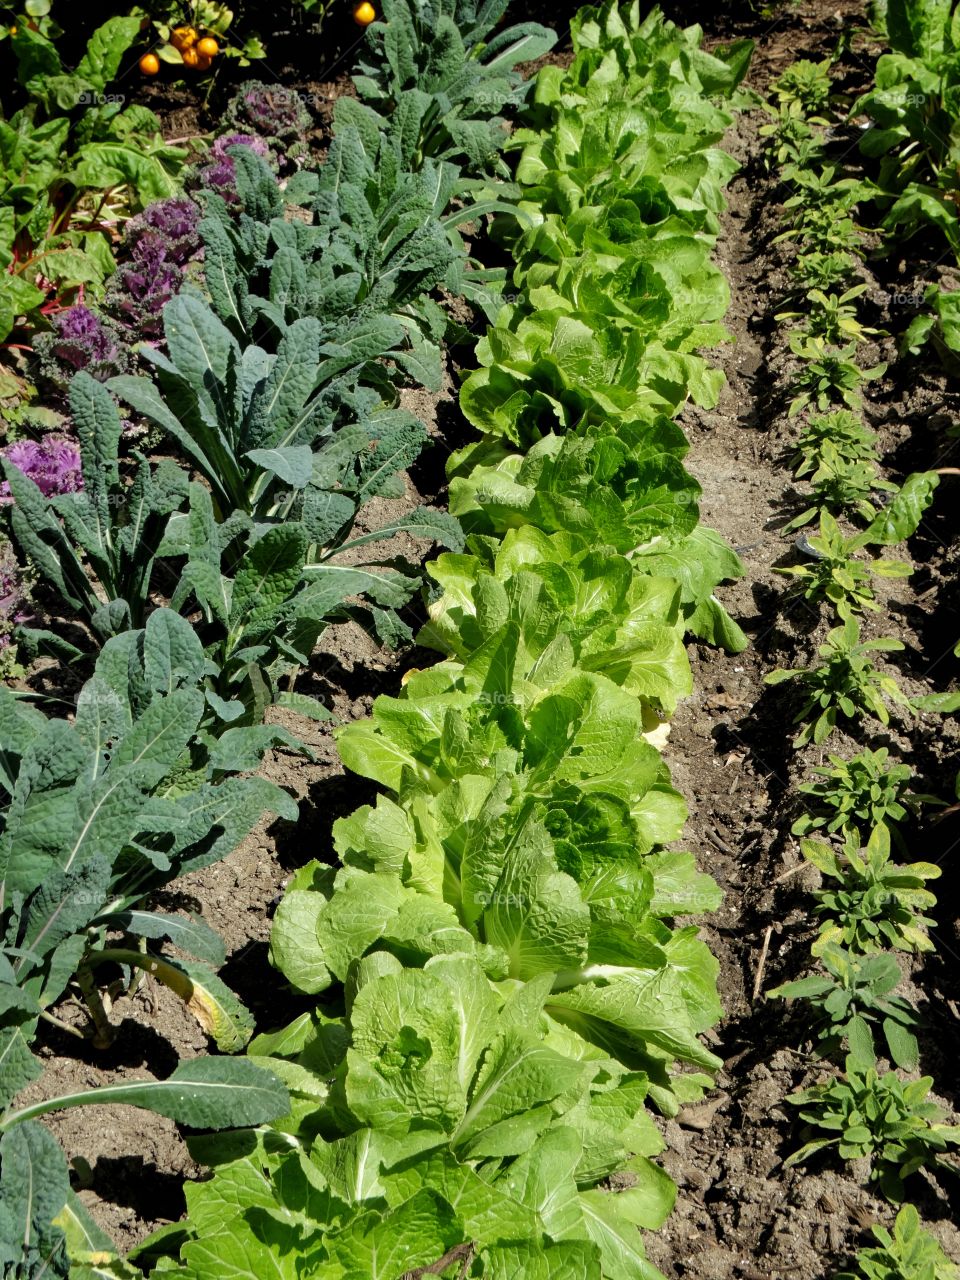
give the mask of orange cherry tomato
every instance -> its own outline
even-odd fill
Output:
[[[200,39],[196,46],[197,50],[201,57],[212,59],[219,53],[219,46],[216,40],[209,36]]]
[[[198,34],[194,28],[187,26],[182,26],[174,29],[171,36],[171,42],[176,49],[182,53],[186,49],[191,47],[196,43]]]
[[[151,53],[145,53],[139,60],[139,68],[142,74],[146,76],[154,76],[158,74],[160,67],[159,61],[155,54]]]
[[[200,57],[195,47],[190,46],[183,49],[181,53],[182,60],[185,66],[191,69],[197,69],[200,59]]]
[[[376,11],[371,3],[367,0],[362,0],[362,2],[356,5],[353,10],[353,20],[362,27],[370,25],[377,17]]]

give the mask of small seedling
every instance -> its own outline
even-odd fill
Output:
[[[817,468],[810,480],[812,490],[811,505],[783,527],[785,534],[793,531],[830,512],[843,512],[869,522],[877,517],[877,509],[872,499],[876,493],[885,492],[894,494],[898,491],[896,485],[882,478],[873,462],[845,460],[828,440],[822,447]]]
[[[843,945],[854,952],[865,953],[890,948],[911,952],[929,952],[935,949],[925,929],[937,922],[921,913],[937,905],[935,895],[924,887],[926,881],[940,878],[940,869],[933,864],[921,862],[898,865],[890,860],[890,830],[882,824],[874,829],[863,847],[856,831],[847,832],[842,854],[821,839],[801,840],[802,855],[836,885],[815,891],[816,914],[824,918],[818,938],[811,950],[820,956],[829,945]]]
[[[817,1052],[824,1056],[833,1057],[846,1039],[850,1054],[865,1066],[875,1065],[876,1055],[872,1025],[881,1020],[888,1053],[892,1063],[904,1069],[915,1070],[918,1060],[918,1043],[911,1029],[921,1023],[919,1016],[907,999],[890,994],[901,981],[902,975],[895,958],[886,952],[866,956],[854,955],[835,944],[823,949],[819,959],[827,974],[815,974],[784,984],[768,993],[771,998],[804,999],[812,1006],[814,1017],[812,1031],[818,1042]]]
[[[871,1247],[859,1251],[856,1260],[857,1271],[840,1273],[835,1280],[960,1280],[960,1270],[949,1260],[932,1235],[922,1229],[917,1211],[913,1205],[905,1204],[899,1209],[892,1234],[881,1225],[874,1225],[871,1232],[881,1247]]]
[[[844,462],[876,462],[879,458],[876,433],[864,423],[859,415],[844,408],[824,414],[810,415],[803,427],[797,442],[797,451],[792,462],[798,479],[808,475],[819,467],[827,444]]]
[[[768,171],[774,167],[794,163],[802,168],[810,168],[822,162],[824,148],[821,135],[802,117],[788,114],[776,114],[773,122],[760,128],[759,135],[768,141],[765,156],[765,164]]]
[[[806,835],[815,830],[824,829],[830,833],[876,827],[884,823],[897,839],[897,823],[922,804],[941,804],[935,796],[911,792],[906,788],[913,774],[908,765],[889,763],[889,749],[882,747],[874,751],[867,748],[848,760],[838,756],[828,756],[832,767],[820,766],[812,770],[823,780],[800,785],[799,790],[813,798],[816,813],[803,815],[792,827],[793,834]]]
[[[866,341],[868,337],[879,336],[882,331],[861,325],[857,317],[857,309],[853,302],[866,291],[867,285],[861,284],[846,290],[843,294],[827,293],[820,289],[811,289],[806,296],[808,307],[804,310],[779,313],[775,318],[779,321],[802,319],[807,320],[799,332],[801,337],[822,339],[826,343],[838,345],[851,341],[856,343]]]
[[[855,619],[847,619],[843,626],[830,630],[826,642],[818,649],[822,660],[810,668],[774,670],[765,677],[765,682],[774,685],[795,679],[803,691],[803,702],[793,721],[803,725],[793,744],[799,748],[811,742],[821,744],[832,733],[840,718],[855,719],[865,715],[875,716],[883,724],[889,724],[891,703],[913,709],[910,700],[901,690],[895,678],[880,671],[868,656],[874,652],[892,652],[904,649],[902,642],[888,636],[861,642],[859,626]]]
[[[829,58],[818,62],[802,59],[797,60],[774,82],[772,88],[777,97],[780,111],[808,117],[822,113],[828,106],[832,89],[830,76],[831,62]]]
[[[826,289],[843,285],[853,278],[857,269],[857,260],[848,253],[842,251],[830,252],[822,252],[818,250],[805,250],[799,254],[789,268],[790,275],[800,289],[818,288]]]
[[[802,1108],[800,1116],[815,1128],[827,1129],[838,1136],[812,1139],[784,1162],[785,1168],[804,1161],[817,1152],[836,1145],[843,1160],[869,1158],[872,1166],[870,1180],[877,1181],[884,1196],[897,1203],[904,1198],[904,1180],[925,1165],[936,1164],[954,1170],[954,1166],[942,1160],[940,1154],[960,1141],[960,1126],[944,1125],[942,1108],[926,1100],[934,1080],[930,1076],[905,1084],[894,1072],[879,1075],[874,1067],[864,1067],[851,1055],[846,1058],[846,1076],[788,1096],[787,1101]]]
[[[912,567],[908,562],[880,559],[865,561],[855,559],[855,553],[864,547],[864,534],[848,538],[843,536],[835,519],[827,512],[822,512],[820,524],[820,533],[807,539],[807,545],[812,557],[801,564],[777,568],[776,572],[793,577],[795,585],[791,593],[815,602],[826,600],[832,604],[841,621],[865,610],[877,612],[881,609],[873,594],[872,577],[903,578],[912,574]]]
[[[859,409],[862,403],[861,390],[864,385],[881,377],[886,370],[885,362],[862,370],[855,362],[856,345],[852,343],[835,349],[821,339],[797,334],[792,336],[790,344],[792,352],[804,362],[791,381],[791,389],[794,394],[789,406],[789,416],[793,417],[813,404],[823,412],[842,402],[852,409]]]

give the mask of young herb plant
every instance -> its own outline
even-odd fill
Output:
[[[842,403],[855,410],[860,408],[862,403],[861,391],[864,386],[882,376],[887,366],[884,362],[863,370],[855,363],[856,343],[834,348],[822,339],[794,333],[790,339],[791,350],[803,363],[793,376],[790,387],[793,394],[789,407],[789,416],[795,416],[808,407],[814,406],[822,412]]]
[[[875,827],[863,847],[855,830],[846,833],[842,854],[820,839],[801,840],[802,855],[835,884],[815,891],[816,913],[824,919],[812,951],[819,956],[831,944],[840,944],[855,952],[871,952],[891,947],[901,951],[929,952],[935,949],[926,929],[936,922],[922,913],[936,905],[936,897],[924,887],[926,881],[939,878],[941,871],[935,864],[920,862],[899,865],[891,862],[891,834],[885,824]]]
[[[873,715],[884,725],[889,724],[891,705],[911,708],[912,704],[900,688],[895,678],[880,671],[869,656],[876,652],[895,652],[903,649],[903,643],[889,636],[861,642],[858,622],[850,617],[843,626],[832,629],[819,651],[822,660],[809,668],[775,670],[764,678],[771,686],[794,680],[802,691],[802,703],[793,721],[803,725],[794,741],[795,748],[825,741],[841,719],[852,720],[864,715]]]
[[[812,289],[806,293],[807,309],[780,313],[775,316],[777,322],[800,319],[805,321],[798,331],[801,337],[821,340],[832,345],[840,345],[852,341],[856,343],[865,342],[867,338],[880,335],[881,331],[867,327],[860,323],[854,301],[866,291],[867,286],[863,284],[852,287],[841,294],[832,293],[826,294],[822,289]]]
[[[923,1166],[942,1164],[956,1173],[956,1166],[943,1160],[941,1154],[960,1141],[960,1126],[943,1124],[944,1113],[940,1107],[926,1100],[934,1081],[930,1076],[905,1084],[894,1072],[879,1075],[874,1066],[865,1066],[849,1054],[845,1066],[845,1077],[801,1091],[786,1100],[801,1108],[800,1116],[815,1129],[827,1129],[838,1136],[812,1139],[783,1163],[787,1168],[807,1160],[812,1154],[835,1146],[843,1160],[867,1158],[871,1161],[871,1181],[877,1181],[883,1194],[897,1204],[904,1199],[904,1181]]]
[[[782,985],[767,993],[771,998],[802,999],[811,1004],[813,1016],[812,1032],[818,1042],[817,1052],[833,1058],[846,1040],[850,1055],[863,1066],[875,1065],[876,1057],[873,1025],[880,1020],[888,1054],[894,1064],[906,1070],[915,1070],[918,1059],[918,1045],[913,1030],[922,1021],[908,1000],[891,994],[903,977],[894,957],[886,953],[859,956],[834,945],[824,947],[819,959],[827,974],[814,974]]]
[[[793,465],[798,479],[818,470],[828,443],[843,462],[879,462],[876,433],[866,425],[858,414],[845,408],[822,414],[811,414],[804,423],[797,441]]]
[[[872,577],[907,578],[914,570],[908,562],[880,559],[865,561],[855,559],[855,552],[864,547],[864,534],[844,538],[834,517],[825,511],[821,514],[819,534],[805,540],[809,558],[799,565],[777,567],[776,572],[792,577],[795,583],[791,593],[816,602],[826,600],[833,606],[839,618],[844,621],[865,610],[879,612],[881,608],[873,593]]]
[[[871,1228],[878,1245],[858,1251],[856,1262],[856,1271],[839,1273],[835,1280],[958,1280],[960,1269],[949,1260],[934,1237],[921,1228],[918,1212],[914,1206],[907,1202],[898,1211],[892,1233],[879,1223]]]
[[[873,750],[866,748],[848,760],[830,754],[830,767],[818,766],[812,771],[823,780],[801,784],[799,790],[812,798],[815,812],[804,815],[793,824],[792,833],[805,836],[815,830],[824,829],[829,833],[863,830],[885,825],[897,838],[897,825],[922,804],[940,804],[935,796],[908,791],[908,784],[913,774],[908,765],[890,762],[888,748],[883,747]]]

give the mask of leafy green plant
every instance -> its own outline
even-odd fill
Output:
[[[16,1107],[14,1097],[42,1072],[30,1047],[39,1018],[59,1021],[52,1011],[72,986],[86,1002],[96,1043],[102,1046],[114,1035],[94,973],[108,960],[130,971],[145,969],[180,995],[220,1046],[235,1051],[249,1039],[253,1024],[247,1012],[213,971],[225,954],[220,938],[199,920],[144,909],[144,897],[185,873],[227,855],[268,809],[294,819],[297,810],[285,793],[262,778],[228,777],[231,743],[224,739],[206,756],[193,739],[204,712],[202,648],[189,625],[170,611],[158,610],[143,631],[129,631],[106,643],[95,674],[79,693],[74,721],[47,719],[6,689],[0,688],[0,862],[3,868],[0,925],[0,1050],[5,1068],[0,1076],[0,1181],[5,1189],[0,1251],[5,1266],[65,1277],[69,1270],[61,1215],[87,1221],[69,1186],[66,1160],[52,1136],[34,1119],[67,1106],[120,1102],[140,1106],[189,1125],[212,1128],[259,1124],[281,1117],[289,1107],[286,1092],[272,1074],[249,1061],[202,1058],[180,1064],[168,1080],[135,1080]],[[151,953],[138,939],[169,940],[203,962]],[[28,1195],[32,1177],[43,1194]]]
[[[935,905],[936,897],[923,886],[927,880],[940,878],[940,869],[933,864],[918,862],[900,865],[891,862],[889,829],[884,824],[874,828],[864,846],[856,830],[846,832],[842,854],[819,839],[801,840],[802,855],[838,886],[818,890],[816,913],[824,918],[818,939],[812,950],[820,955],[827,946],[837,943],[860,953],[890,947],[903,951],[928,952],[934,948],[925,928],[936,923],[922,913]]]
[[[899,349],[901,353],[917,354],[927,342],[931,343],[945,369],[952,374],[960,367],[960,290],[944,290],[936,285],[930,285],[924,292],[923,299],[926,309],[914,317],[901,337]]]
[[[496,200],[447,212],[458,178],[453,164],[427,162],[413,171],[410,138],[401,133],[383,133],[383,121],[370,109],[346,97],[337,104],[334,141],[319,172],[300,171],[280,190],[275,174],[248,146],[227,148],[236,172],[237,198],[248,216],[238,220],[229,205],[213,194],[205,196],[206,216],[200,226],[205,244],[206,280],[215,314],[244,348],[253,340],[272,353],[295,321],[310,318],[321,331],[325,368],[335,384],[318,383],[321,403],[358,385],[376,390],[381,398],[393,397],[397,373],[437,391],[442,374],[438,343],[446,328],[446,316],[429,292],[442,283],[454,294],[465,288],[466,253],[456,226],[499,204]],[[379,361],[387,356],[395,366],[394,377]]]
[[[820,114],[827,108],[832,90],[831,71],[831,59],[827,58],[817,62],[806,59],[797,59],[773,82],[772,89],[776,96],[780,112],[807,117]]]
[[[875,652],[892,652],[904,649],[902,642],[888,636],[861,642],[859,623],[850,617],[842,626],[831,630],[825,643],[819,649],[821,661],[809,668],[775,670],[765,677],[765,683],[775,685],[794,680],[802,692],[802,703],[793,721],[803,724],[794,741],[795,748],[811,742],[818,744],[827,739],[841,718],[856,719],[865,714],[874,716],[883,724],[889,724],[891,706],[911,707],[911,701],[901,690],[895,678],[880,671],[869,656]]]
[[[898,824],[920,805],[941,803],[933,796],[909,791],[907,785],[913,774],[909,766],[889,761],[889,748],[882,747],[875,750],[866,748],[848,760],[837,756],[829,755],[830,767],[818,766],[812,771],[823,780],[799,785],[799,791],[813,798],[815,813],[804,815],[793,824],[792,833],[802,835],[823,828],[830,833],[885,825],[896,836]]]
[[[9,515],[12,535],[42,577],[56,588],[61,598],[81,615],[100,639],[142,624],[150,605],[153,566],[168,516],[185,501],[188,476],[171,460],[163,460],[154,468],[145,456],[135,451],[136,468],[129,484],[121,476],[119,457],[122,421],[107,389],[83,371],[71,383],[70,402],[79,437],[83,489],[46,498],[37,483],[7,459],[0,460],[13,500]]]
[[[821,132],[799,114],[775,113],[772,122],[760,127],[758,135],[766,140],[764,159],[768,171],[775,164],[780,167],[790,162],[805,170],[823,162],[824,147]]]
[[[445,929],[455,948],[412,970],[382,951],[357,965],[347,1019],[312,1010],[285,1029],[256,1038],[253,1062],[269,1065],[291,1090],[291,1116],[239,1143],[228,1135],[190,1139],[193,1155],[216,1168],[213,1179],[187,1184],[187,1221],[146,1241],[131,1259],[146,1266],[161,1256],[161,1270],[187,1274],[219,1266],[229,1256],[273,1260],[307,1253],[322,1259],[330,1277],[366,1276],[386,1280],[428,1267],[436,1274],[545,1276],[558,1270],[591,1280],[623,1274],[624,1265],[653,1275],[640,1230],[658,1228],[672,1207],[675,1188],[651,1158],[662,1149],[662,1138],[642,1109],[646,1080],[608,1058],[578,1063],[567,1051],[543,1008],[545,987],[515,989],[489,982],[480,956],[462,948],[463,931],[451,924]],[[255,1204],[265,1209],[271,1225],[265,1233]],[[609,1184],[615,1169],[623,1172],[621,1189]]]
[[[137,17],[113,17],[95,31],[75,72],[65,71],[51,36],[25,16],[17,22],[9,43],[17,61],[17,79],[29,97],[28,104],[0,123],[0,162],[4,179],[0,210],[0,341],[5,340],[22,316],[32,326],[40,308],[76,287],[96,296],[114,266],[111,235],[118,221],[153,200],[173,195],[186,152],[163,141],[159,119],[143,106],[123,107],[123,95],[105,92],[116,77],[124,55],[140,31]]]
[[[668,576],[680,583],[682,612],[689,631],[737,652],[746,646],[746,637],[714,595],[719,582],[743,575],[739,558],[716,534],[697,525],[698,485],[680,464],[687,445],[678,429],[665,418],[651,414],[635,422],[623,423],[616,440],[611,440],[599,423],[576,433],[546,435],[524,454],[508,444],[487,440],[453,454],[448,465],[451,510],[469,532],[503,534],[517,526],[533,524],[548,533],[563,531],[631,554],[634,570],[656,576]]]
[[[809,305],[806,310],[782,312],[774,317],[778,321],[801,319],[805,321],[799,332],[805,337],[818,338],[831,345],[840,345],[850,341],[858,343],[878,335],[881,331],[863,326],[858,319],[854,301],[866,291],[867,285],[859,284],[839,294],[832,293],[828,295],[818,288],[807,292],[806,300]]]
[[[575,21],[573,68],[543,68],[520,184],[532,210],[505,216],[504,240],[518,245],[515,311],[491,328],[505,347],[538,310],[549,319],[524,329],[507,377],[466,404],[493,424],[482,450],[454,463],[475,530],[466,552],[441,557],[424,637],[445,660],[409,674],[400,697],[377,699],[371,718],[339,733],[344,764],[383,788],[376,801],[335,824],[337,866],[315,860],[295,874],[274,919],[270,956],[291,986],[322,997],[291,1024],[252,1042],[253,1061],[269,1065],[291,1090],[291,1112],[272,1128],[190,1144],[218,1172],[190,1189],[189,1218],[146,1243],[133,1261],[156,1271],[221,1274],[236,1262],[263,1275],[304,1254],[332,1277],[386,1280],[419,1270],[476,1277],[562,1275],[594,1280],[653,1274],[640,1233],[661,1224],[675,1191],[653,1159],[662,1144],[646,1105],[670,1114],[701,1094],[718,1062],[699,1037],[718,1015],[715,962],[685,918],[716,906],[720,891],[687,854],[663,848],[679,836],[685,810],[654,745],[686,676],[679,639],[709,578],[733,557],[714,537],[696,541],[695,485],[684,475],[676,430],[656,411],[719,383],[693,348],[716,340],[726,292],[706,259],[730,165],[710,149],[729,118],[708,99],[736,88],[749,49],[712,56],[700,50],[701,33],[608,5]],[[519,477],[524,453],[547,439],[512,494],[504,481]],[[556,350],[547,331],[555,313],[562,318]],[[641,356],[652,395],[633,371]],[[487,467],[481,486],[471,482],[471,466]],[[552,253],[580,236],[576,254]],[[568,128],[573,156],[557,144]]]
[[[879,462],[876,433],[866,425],[859,415],[844,408],[824,414],[810,414],[804,423],[798,438],[793,463],[797,478],[808,475],[819,468],[827,443],[844,462]]]
[[[882,1225],[874,1225],[871,1229],[879,1247],[875,1246],[860,1250],[856,1259],[857,1272],[845,1272],[837,1275],[836,1280],[956,1280],[960,1272],[955,1264],[950,1261],[934,1237],[921,1228],[918,1212],[912,1204],[904,1204],[898,1212],[892,1233]]]
[[[845,1077],[789,1095],[787,1101],[802,1108],[799,1115],[813,1127],[836,1132],[836,1137],[813,1138],[783,1163],[787,1167],[806,1161],[811,1155],[835,1145],[844,1160],[867,1158],[871,1161],[871,1180],[877,1181],[883,1194],[897,1204],[905,1195],[904,1181],[922,1167],[939,1163],[952,1170],[955,1166],[943,1160],[940,1154],[960,1141],[960,1126],[944,1125],[942,1108],[926,1100],[934,1081],[929,1076],[906,1084],[893,1072],[879,1075],[874,1067],[861,1064],[852,1055],[846,1058]]]
[[[819,534],[806,539],[811,558],[799,565],[777,567],[776,572],[793,577],[794,583],[793,592],[810,601],[829,600],[841,621],[865,610],[879,612],[881,608],[873,594],[872,577],[895,578],[908,577],[914,570],[908,562],[880,559],[864,561],[855,559],[855,553],[865,546],[865,534],[847,537],[842,534],[836,521],[827,511],[821,514]]]
[[[824,289],[841,287],[847,284],[857,271],[857,261],[852,255],[844,251],[824,252],[818,249],[806,249],[800,252],[788,268],[791,277],[801,289],[807,290],[813,288]]]
[[[862,403],[861,390],[866,384],[881,377],[887,368],[885,362],[863,370],[855,362],[856,344],[852,343],[836,348],[831,347],[822,339],[796,334],[791,336],[791,350],[803,363],[791,378],[790,389],[793,394],[789,405],[789,416],[794,416],[811,405],[823,412],[842,402],[852,409],[858,409]]]
[[[508,0],[495,0],[478,6],[475,0],[383,0],[383,19],[368,27],[367,46],[353,80],[360,97],[382,115],[401,115],[403,132],[415,140],[414,167],[426,159],[461,159],[470,169],[504,169],[499,154],[502,145],[501,112],[522,102],[531,87],[515,69],[518,63],[534,59],[549,51],[556,41],[556,32],[531,22],[493,32],[507,7]]]
[[[275,731],[232,729],[203,750],[197,736],[210,712],[203,688],[206,661],[191,625],[169,610],[156,610],[143,630],[127,631],[105,644],[94,673],[78,695],[75,720],[47,719],[0,687],[0,720],[4,725],[0,783],[7,802],[0,816],[0,852],[3,866],[2,969],[7,1045],[19,1036],[29,1039],[39,1017],[48,1017],[70,983],[77,981],[94,1023],[88,1032],[102,1048],[114,1035],[91,975],[106,961],[148,971],[180,993],[222,1049],[241,1048],[253,1028],[248,1014],[207,965],[161,957],[108,940],[108,935],[171,940],[181,949],[217,966],[224,958],[223,944],[202,922],[142,909],[144,897],[177,877],[222,858],[232,851],[268,808],[292,821],[297,810],[285,793],[266,779],[230,777],[238,768],[255,768]],[[25,1082],[40,1071],[25,1049],[18,1051]]]
[[[882,478],[874,461],[845,459],[830,440],[826,440],[818,450],[816,468],[809,480],[812,491],[810,497],[811,505],[805,508],[783,528],[788,533],[802,527],[818,516],[822,522],[831,512],[845,513],[873,523],[879,513],[873,499],[880,493],[897,494],[897,485]]]
[[[4,1213],[0,1235],[0,1257],[8,1273],[67,1278],[73,1268],[67,1247],[103,1239],[71,1186],[66,1158],[53,1135],[36,1120],[42,1115],[81,1105],[133,1105],[188,1126],[215,1130],[263,1124],[283,1116],[290,1107],[288,1092],[274,1075],[247,1059],[201,1057],[181,1062],[166,1079],[125,1080],[85,1091],[60,1095],[18,1108],[8,1105],[0,1117],[0,1177],[4,1187]],[[10,1103],[10,1086],[16,1093],[22,1065],[7,1045],[4,1090],[5,1103]],[[103,1262],[103,1250],[91,1252],[91,1261]]]
[[[828,945],[818,955],[826,975],[814,974],[782,985],[766,993],[770,998],[803,999],[812,1006],[813,1019],[812,1030],[818,1042],[818,1052],[832,1057],[846,1040],[852,1058],[864,1066],[875,1065],[876,1057],[873,1024],[880,1020],[888,1054],[894,1064],[909,1071],[917,1068],[918,1046],[913,1030],[922,1020],[906,998],[890,995],[903,978],[895,957],[885,953],[862,956],[851,953],[836,945]]]
[[[958,162],[952,125],[960,83],[960,44],[957,37],[955,8],[949,3],[929,3],[924,0],[890,0],[887,7],[886,31],[893,51],[878,59],[874,86],[853,105],[853,114],[869,116],[874,125],[862,135],[861,150],[868,157],[881,160],[875,195],[884,213],[883,226],[888,233],[910,234],[931,228],[939,230],[956,253],[960,248],[955,212],[958,186]]]

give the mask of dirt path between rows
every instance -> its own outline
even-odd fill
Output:
[[[670,1280],[827,1280],[871,1239],[870,1224],[893,1221],[891,1207],[865,1189],[855,1171],[827,1159],[785,1172],[781,1161],[802,1143],[786,1095],[826,1074],[823,1066],[803,1052],[803,1026],[777,1001],[766,1003],[761,992],[808,971],[813,926],[808,892],[817,882],[812,869],[799,871],[800,851],[789,831],[798,810],[795,788],[827,754],[821,747],[795,753],[785,700],[762,682],[775,666],[807,665],[828,628],[818,609],[783,601],[785,580],[772,566],[791,562],[791,542],[779,530],[792,486],[785,445],[797,433],[782,404],[782,373],[790,363],[783,331],[773,319],[787,284],[785,251],[769,243],[783,227],[776,178],[765,173],[758,129],[768,118],[754,110],[742,115],[724,143],[743,167],[732,183],[717,254],[733,293],[727,322],[734,339],[721,361],[729,382],[715,413],[686,412],[683,424],[693,447],[686,463],[703,487],[701,517],[737,548],[748,572],[739,584],[721,589],[724,603],[751,637],[750,649],[734,657],[703,646],[690,646],[696,693],[678,709],[667,753],[674,779],[692,809],[685,842],[725,889],[724,905],[702,932],[721,963],[720,988],[726,1014],[712,1045],[725,1062],[715,1094],[663,1126],[668,1147],[663,1163],[680,1188],[676,1210],[662,1231],[647,1237],[647,1254]],[[923,1070],[936,1077],[942,1101],[952,1099],[960,1025],[941,994],[956,989],[954,902],[946,887],[940,891],[943,954],[913,966],[903,992],[938,1019],[921,1046]],[[822,58],[835,46],[842,23],[862,22],[862,5],[794,5],[766,30],[747,30],[760,40],[749,82],[759,93],[796,57]],[[844,755],[884,742],[921,773],[922,788],[950,796],[958,757],[956,724],[932,719],[930,724],[894,726],[891,732],[854,739],[835,733],[828,749]],[[901,681],[910,690],[942,689],[957,664],[938,664],[934,684],[927,683],[924,639],[936,591],[920,607],[917,590],[898,582],[867,634],[895,634],[909,646]],[[960,1259],[957,1187],[919,1175],[910,1189],[924,1219],[952,1257]],[[896,365],[873,400],[889,399],[890,408],[870,410],[887,458],[905,443],[904,422],[921,391],[907,380],[915,375]],[[931,521],[911,549],[918,563],[931,556],[918,586],[941,580],[954,531]],[[905,470],[939,464],[937,447]],[[913,859],[930,858],[929,844],[909,842]],[[956,828],[935,837],[945,850],[960,833]],[[728,40],[735,32],[722,20],[715,33]],[[944,390],[938,374],[929,373],[934,395]]]

